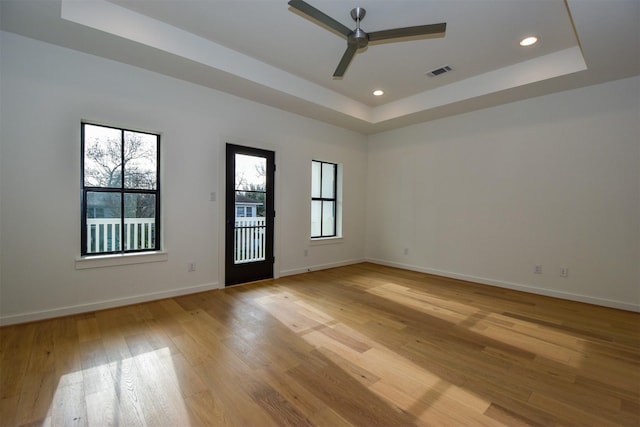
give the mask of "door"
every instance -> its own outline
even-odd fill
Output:
[[[274,248],[274,192],[275,152],[230,144],[226,145],[226,196],[225,267],[225,286],[265,279],[273,278]]]

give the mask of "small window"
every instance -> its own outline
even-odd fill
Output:
[[[160,135],[92,124],[81,123],[82,202],[82,234],[81,251],[82,255],[93,255],[160,250],[159,226],[160,221],[159,158]]]
[[[338,165],[333,163],[312,160],[312,189],[311,212],[311,238],[318,238],[333,237],[337,236],[338,217],[337,213],[338,205]]]

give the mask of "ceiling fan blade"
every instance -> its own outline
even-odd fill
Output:
[[[346,37],[353,31],[347,27],[334,19],[305,2],[301,0],[290,0],[288,3],[290,6],[308,16],[322,23]]]
[[[368,33],[370,43],[371,42],[399,38],[427,35],[444,34],[446,30],[446,23],[437,23],[439,24],[434,24],[418,26],[399,28],[387,30],[371,32]]]
[[[343,77],[344,74],[355,54],[358,49],[356,44],[349,44],[344,54],[333,75],[333,77]]]

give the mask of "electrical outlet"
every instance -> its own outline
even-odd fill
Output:
[[[196,271],[196,263],[194,262],[189,262],[188,265],[188,272],[192,272]]]
[[[409,249],[408,248],[404,248],[403,254],[406,255],[410,254],[409,253]]]
[[[561,266],[560,269],[560,276],[563,277],[568,277],[568,267],[564,266]]]
[[[308,255],[308,249],[304,249],[304,256],[307,257]]]
[[[536,265],[534,265],[534,274],[542,274],[542,265],[538,264]]]

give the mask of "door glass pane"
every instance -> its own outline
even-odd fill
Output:
[[[99,253],[121,251],[120,241],[121,229],[120,231],[121,217],[121,197],[119,193],[103,192],[87,192],[86,223],[87,253]]]
[[[262,191],[236,191],[235,200],[235,205],[236,217],[248,217],[252,216],[257,217],[265,217],[266,199],[266,192]]]
[[[321,163],[316,161],[312,161],[312,198],[320,198],[321,196],[320,188],[321,180]]]
[[[266,174],[267,158],[235,153],[235,187],[236,191],[235,200],[237,214],[242,212],[242,216],[237,215],[235,219],[234,244],[234,263],[239,264],[262,261],[266,260],[266,223],[265,219],[266,197]]]
[[[108,128],[86,124],[84,126],[84,185],[91,187],[101,187],[116,188],[121,187],[121,152],[122,148],[121,133],[119,129]]]
[[[241,154],[235,154],[235,190],[265,191],[266,187],[266,158]]]
[[[334,214],[335,210],[335,203],[331,202],[325,201],[322,207],[322,236],[333,236],[335,233],[335,218]]]
[[[157,145],[158,137],[154,135],[128,131],[124,131],[124,140],[125,188],[146,189],[155,189],[157,185]]]
[[[151,249],[155,248],[156,237],[155,216],[156,198],[155,194],[125,194],[125,228],[124,232],[125,250],[134,250]]]
[[[322,198],[335,198],[334,189],[335,191],[335,180],[334,182],[335,174],[335,164],[323,163],[322,166]]]
[[[322,201],[313,200],[311,204],[311,237],[317,237],[321,236],[321,227],[322,205]]]
[[[266,247],[266,223],[264,217],[235,217],[234,240],[234,264],[240,264],[265,260],[266,255],[265,251]]]

